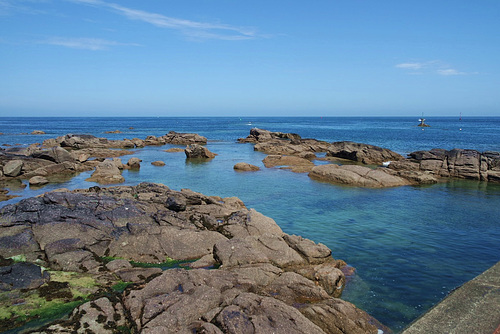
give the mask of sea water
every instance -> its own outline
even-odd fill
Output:
[[[176,190],[187,188],[209,195],[238,196],[246,205],[274,219],[286,233],[299,235],[324,244],[333,250],[333,257],[344,260],[357,270],[348,283],[342,297],[363,309],[397,332],[445,297],[450,291],[476,276],[500,260],[500,185],[472,181],[458,180],[427,186],[409,186],[385,189],[369,189],[335,185],[311,180],[308,176],[277,168],[266,169],[261,162],[265,154],[253,150],[253,145],[237,143],[237,138],[246,137],[252,127],[276,131],[297,133],[304,138],[314,138],[331,142],[347,140],[382,146],[404,155],[417,150],[465,148],[483,151],[500,151],[500,118],[428,118],[429,129],[417,127],[418,118],[234,118],[0,118],[0,145],[26,145],[67,134],[90,134],[111,139],[144,138],[148,135],[161,136],[170,131],[198,133],[208,138],[207,148],[218,155],[212,160],[201,163],[187,162],[184,153],[169,153],[162,151],[175,145],[134,149],[132,155],[122,157],[125,163],[132,156],[142,159],[141,169],[137,171],[124,171],[125,185],[134,185],[144,181],[162,183]],[[12,188],[11,193],[22,197],[0,203],[0,207],[57,188],[87,188],[98,184],[84,181],[92,172],[85,172],[64,182],[31,189]],[[235,172],[232,167],[238,162],[246,162],[262,167],[259,172]],[[151,161],[164,160],[165,167],[152,166]],[[32,130],[44,130],[46,135],[31,135]],[[120,129],[120,134],[105,133]]]

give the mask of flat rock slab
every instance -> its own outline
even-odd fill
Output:
[[[409,326],[402,334],[431,333],[447,333],[451,334],[474,333],[482,333],[495,334],[500,333],[500,262],[499,262],[483,273],[454,291],[442,301],[429,311]]]

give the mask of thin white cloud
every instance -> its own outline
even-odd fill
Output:
[[[47,2],[47,0],[15,0],[17,1],[11,0],[0,0],[0,15],[10,15],[14,13],[31,14],[35,15],[38,14],[45,14],[46,12],[42,10],[35,8],[29,5],[34,5],[42,3],[42,4]]]
[[[451,69],[452,68],[448,69],[443,69],[437,70],[437,73],[440,75],[446,76],[463,75],[467,73],[457,71],[456,69]]]
[[[109,9],[131,20],[141,21],[161,28],[173,29],[181,32],[185,35],[193,38],[208,39],[235,40],[251,39],[256,38],[256,34],[253,28],[240,27],[224,24],[201,22],[166,16],[162,14],[156,13],[125,7],[118,4],[97,0],[70,0],[73,2],[105,8]]]
[[[38,42],[41,44],[45,44],[52,45],[61,46],[69,48],[89,50],[94,51],[104,50],[108,49],[113,46],[139,46],[138,44],[124,43],[120,43],[115,41],[111,41],[102,39],[92,38],[72,38],[54,37],[49,39]]]
[[[426,65],[422,63],[402,63],[395,66],[398,68],[408,69],[417,70],[422,68]]]
[[[453,68],[449,65],[441,61],[437,60],[430,60],[432,61],[420,62],[411,62],[396,64],[395,67],[404,70],[409,74],[436,74],[444,76],[464,75],[469,74],[464,72],[459,71]]]

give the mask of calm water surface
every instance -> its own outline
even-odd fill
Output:
[[[426,121],[433,127],[423,130],[417,127],[418,118],[64,118],[0,118],[0,144],[28,144],[70,133],[84,133],[115,139],[164,135],[169,131],[196,132],[209,138],[208,148],[219,155],[213,161],[198,164],[186,162],[184,153],[163,153],[170,145],[135,150],[133,155],[143,160],[140,172],[124,171],[125,184],[134,185],[142,181],[159,182],[177,190],[188,188],[208,195],[237,196],[251,207],[274,219],[286,233],[300,235],[325,244],[333,250],[334,257],[343,259],[356,269],[356,275],[348,284],[343,297],[365,310],[397,332],[444,297],[448,292],[476,276],[500,260],[500,186],[473,181],[457,181],[429,186],[370,189],[337,186],[312,180],[305,174],[297,174],[284,170],[265,168],[262,163],[265,154],[253,151],[253,145],[236,143],[237,138],[246,137],[252,127],[299,134],[304,138],[314,138],[329,141],[349,140],[382,146],[404,154],[414,151],[436,148],[468,148],[483,151],[500,151],[500,118],[437,118]],[[89,171],[60,184],[50,184],[40,189],[11,190],[22,197],[0,204],[4,205],[57,188],[87,188],[96,184],[84,181],[90,175]],[[261,166],[261,172],[239,173],[233,170],[234,164],[242,161]],[[149,163],[162,159],[167,166],[157,168]],[[27,135],[34,130],[44,130],[46,135]],[[121,130],[122,134],[104,134],[113,130]]]

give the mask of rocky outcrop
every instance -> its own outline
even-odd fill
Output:
[[[309,174],[311,178],[323,181],[339,184],[372,188],[394,187],[412,184],[408,180],[395,175],[388,174],[385,168],[372,169],[367,167],[355,165],[341,165],[329,164],[327,165],[320,165],[313,168]]]
[[[211,159],[218,155],[210,151],[204,146],[197,144],[193,144],[188,146],[187,146],[185,150],[184,151],[186,155],[186,158],[191,159]]]
[[[457,178],[477,180],[496,182],[500,182],[500,152],[485,152],[481,153],[475,150],[459,149],[448,150],[440,149],[433,149],[429,151],[419,151],[410,153],[408,159],[390,163],[389,168],[399,172],[403,171],[418,171],[428,173],[436,177],[449,178]]]
[[[207,142],[207,138],[193,133],[180,133],[173,131],[171,131],[162,137],[165,141],[165,143],[170,144],[182,145],[199,144],[206,144]]]
[[[298,134],[277,132],[253,128],[247,138],[241,138],[237,140],[242,143],[254,143],[254,149],[271,155],[288,155],[299,156],[308,159],[315,159],[316,157],[315,152],[326,152],[329,146],[329,143],[312,139],[302,139]]]
[[[94,281],[109,287],[120,279],[138,283],[129,286],[124,293],[107,290],[106,295],[98,294],[74,310],[68,321],[57,322],[40,329],[37,333],[76,332],[81,327],[100,333],[114,333],[125,327],[135,333],[184,332],[239,333],[248,330],[266,333],[271,331],[306,333],[377,333],[374,319],[353,305],[338,298],[345,284],[345,278],[340,269],[345,263],[332,258],[330,250],[325,246],[303,238],[285,234],[273,220],[253,210],[249,210],[236,198],[209,197],[189,190],[175,191],[161,185],[144,183],[133,187],[116,187],[46,193],[42,196],[23,200],[14,205],[8,205],[0,210],[0,256],[5,258],[23,255],[28,262],[35,262],[50,270],[78,272],[93,277]],[[184,260],[211,258],[217,269],[171,269],[162,272],[158,269],[132,267],[130,261],[151,263],[162,262],[169,258]],[[109,263],[103,259],[120,258]]]
[[[377,165],[382,165],[383,162],[403,160],[403,156],[388,149],[372,145],[352,142],[349,141],[333,142],[329,147],[326,156],[335,157],[360,162],[364,164]]]

